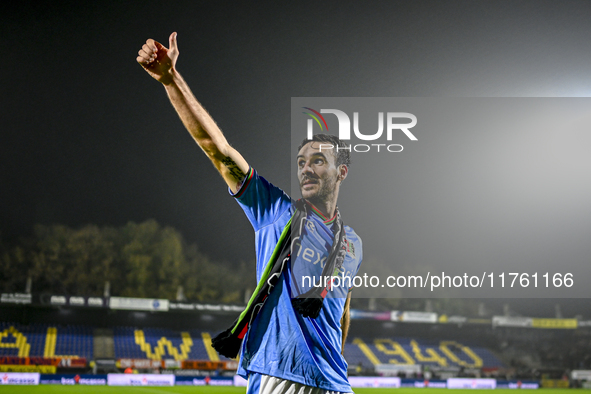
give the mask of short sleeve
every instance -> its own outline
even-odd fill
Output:
[[[355,231],[348,226],[345,226],[346,230],[347,244],[347,257],[351,260],[350,271],[350,277],[353,278],[358,274],[363,258],[363,252],[362,241],[360,237],[355,233]],[[348,291],[350,292],[355,286],[350,286]]]
[[[262,177],[251,167],[246,176],[245,180],[239,190],[234,195],[230,190],[230,193],[236,200],[242,208],[252,225],[255,231],[275,222],[280,214],[291,208],[291,199],[283,190],[275,186]]]

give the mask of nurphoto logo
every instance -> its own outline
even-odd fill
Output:
[[[368,130],[361,131],[359,125],[359,112],[353,112],[353,127],[351,127],[351,121],[349,116],[343,111],[336,109],[321,109],[318,111],[308,107],[302,107],[308,111],[302,112],[310,117],[307,121],[307,139],[312,140],[314,132],[314,125],[317,124],[321,132],[328,131],[328,125],[325,118],[322,114],[331,114],[335,115],[338,123],[338,136],[340,140],[345,141],[351,140],[351,128],[357,139],[364,141],[374,141],[379,140],[386,130],[386,141],[392,141],[394,133],[402,133],[412,141],[417,141],[416,136],[409,130],[417,125],[417,117],[411,113],[403,112],[387,112],[384,117],[384,112],[378,112],[378,127],[377,131],[368,133]],[[343,147],[336,147],[337,150],[346,150],[358,152],[368,152],[374,150],[378,152],[382,151],[395,152],[402,152],[403,146],[399,144],[373,143],[371,144],[354,144]],[[327,150],[335,148],[330,144],[321,144],[320,150],[325,149]]]

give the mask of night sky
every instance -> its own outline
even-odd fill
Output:
[[[290,186],[290,97],[589,97],[591,90],[591,3],[584,1],[435,1],[223,2],[216,1],[132,2],[18,2],[0,7],[0,31],[4,40],[0,77],[2,84],[0,151],[0,233],[7,239],[29,234],[34,224],[64,224],[74,227],[90,224],[118,226],[151,218],[179,229],[189,243],[196,243],[203,252],[220,261],[250,261],[254,259],[254,240],[249,222],[227,192],[223,181],[184,129],[159,83],[151,79],[135,61],[139,49],[148,37],[168,45],[168,35],[177,30],[180,54],[177,67],[195,94],[220,125],[230,143],[264,176],[287,191]]]

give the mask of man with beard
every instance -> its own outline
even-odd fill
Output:
[[[351,280],[357,272],[362,258],[361,241],[352,229],[343,225],[337,205],[341,184],[348,175],[349,153],[338,138],[326,135],[315,135],[312,141],[304,140],[297,153],[297,172],[302,198],[295,203],[281,190],[262,178],[228,142],[218,126],[196,99],[175,67],[179,53],[174,32],[169,39],[169,49],[149,38],[140,51],[137,61],[151,76],[163,84],[172,104],[189,132],[220,173],[234,197],[243,209],[255,230],[258,286],[246,309],[233,326],[214,339],[213,344],[217,351],[229,357],[235,356],[241,347],[238,374],[249,379],[248,394],[352,392],[347,377],[347,365],[342,354],[348,327]]]

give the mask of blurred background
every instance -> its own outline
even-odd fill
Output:
[[[209,162],[184,129],[160,85],[151,79],[134,60],[147,37],[167,45],[170,32],[177,31],[180,53],[178,69],[233,144],[254,168],[279,187],[289,191],[291,179],[290,100],[294,97],[588,97],[591,91],[591,26],[588,22],[591,4],[585,1],[419,1],[258,2],[164,1],[123,2],[23,1],[0,5],[0,32],[4,40],[0,69],[1,95],[0,167],[0,370],[71,374],[132,370],[165,372],[197,377],[232,375],[236,364],[211,352],[208,340],[234,319],[255,285],[253,229]],[[451,376],[493,376],[505,379],[545,379],[548,385],[579,385],[571,370],[591,368],[591,309],[587,299],[404,298],[397,297],[355,299],[353,319],[345,353],[352,375],[392,374],[408,378],[444,379]],[[403,180],[408,173],[392,173]]]

